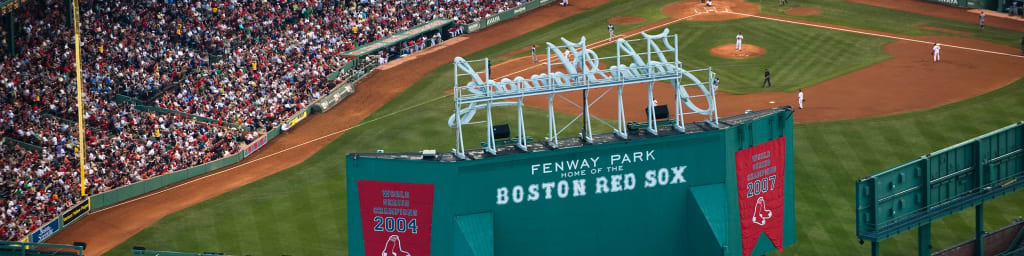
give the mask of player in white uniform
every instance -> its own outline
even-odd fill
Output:
[[[937,62],[940,61],[940,45],[937,43],[936,42],[932,48],[933,62]]]
[[[536,47],[535,43],[531,48],[531,52],[533,63],[537,63]]]
[[[611,41],[614,36],[614,26],[612,24],[608,24],[607,29],[608,27],[609,35],[609,40]]]
[[[799,109],[803,109],[804,95],[804,94],[801,88],[798,93],[798,103]]]
[[[739,33],[736,37],[736,50],[738,51],[742,51],[742,40],[743,38],[742,33]]]

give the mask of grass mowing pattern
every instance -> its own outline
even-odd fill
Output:
[[[963,22],[867,5],[838,0],[814,0],[790,1],[787,5],[779,7],[777,0],[758,0],[750,2],[761,4],[761,13],[804,20],[820,22],[912,36],[950,36],[970,38],[992,42],[1016,48],[1020,46],[1020,39],[1024,33],[1005,29],[988,26],[982,31],[977,23]],[[819,9],[823,12],[819,15],[805,16],[793,16],[785,14],[785,10],[799,7]],[[963,35],[918,28],[918,26],[928,26],[948,29],[972,33],[971,35]]]
[[[856,237],[854,188],[856,179],[874,174],[929,153],[1019,121],[1024,117],[1024,99],[1018,96],[1024,93],[1024,80],[1020,80],[1006,87],[975,98],[929,110],[891,116],[797,125],[794,134],[796,177],[797,244],[785,250],[786,255],[870,255],[870,244],[859,245]],[[942,219],[932,225],[934,251],[951,246],[974,237],[974,210],[968,209]],[[1010,223],[1013,218],[1024,214],[1024,192],[1018,192],[988,203],[985,209],[986,230],[991,231]],[[881,243],[881,252],[886,255],[907,255],[916,253],[916,230],[911,230]]]
[[[856,180],[917,157],[1018,121],[1024,114],[1024,99],[1016,96],[1024,93],[1024,79],[1002,89],[965,101],[925,111],[882,117],[797,125],[795,132],[797,243],[786,250],[786,254],[801,255],[863,255],[869,253],[869,245],[858,245],[855,233],[853,188]],[[346,250],[344,190],[344,164],[340,159],[346,152],[367,151],[378,143],[365,134],[400,124],[399,120],[385,121],[353,129],[300,165],[168,216],[112,250],[112,254],[128,255],[130,245],[142,245],[151,248],[171,248],[182,251],[214,251],[241,254],[344,255]],[[933,226],[933,243],[935,248],[944,248],[973,237],[973,211],[967,210],[938,221]],[[986,230],[993,230],[1009,223],[1011,219],[1024,213],[1024,193],[1018,192],[989,203],[986,212]],[[916,249],[916,234],[912,230],[882,243],[882,253],[889,255],[912,254]]]
[[[732,93],[743,94],[770,91],[795,91],[879,62],[891,57],[883,52],[883,47],[894,40],[884,38],[753,18],[744,18],[734,20],[710,22],[706,21],[684,21],[667,26],[671,33],[678,33],[680,58],[685,68],[694,69],[712,67],[721,79],[721,90]],[[730,59],[712,55],[709,50],[720,45],[734,45],[736,33],[744,33],[744,44],[753,44],[766,49],[765,55],[742,59]],[[614,44],[597,49],[598,56],[613,56],[617,53]],[[761,88],[765,67],[772,72],[772,88]],[[647,48],[641,43],[634,43],[633,48],[640,52]],[[663,30],[659,29],[650,33],[659,33]]]
[[[347,255],[346,197],[343,156],[350,152],[371,152],[378,148],[389,152],[414,151],[432,147],[445,152],[452,144],[452,132],[444,123],[450,112],[452,101],[442,92],[451,88],[451,65],[440,67],[368,118],[372,120],[428,101],[430,108],[393,116],[350,130],[305,162],[276,174],[168,216],[111,250],[110,255],[129,255],[131,246],[138,245],[151,249],[193,252],[213,251],[234,254],[277,255]],[[797,126],[796,132],[798,243],[785,252],[807,255],[863,254],[869,249],[856,244],[853,220],[853,183],[856,178],[877,172],[896,164],[999,127],[1024,115],[1024,102],[1014,96],[1024,92],[1022,81],[1012,86],[981,97],[931,111],[889,117]],[[565,37],[585,35],[589,38],[606,38],[605,19],[614,16],[643,16],[671,1],[649,0],[645,1],[617,1],[474,54],[468,58],[493,57],[536,42],[553,41],[564,34],[551,27],[575,27]],[[971,215],[949,217],[933,228],[937,249],[971,237]],[[1019,216],[1022,211],[1006,202],[1020,202],[1020,194],[995,203],[987,209],[991,229],[1005,224],[1009,216]],[[908,234],[883,243],[883,252],[906,254],[915,251],[914,234]],[[543,127],[547,119],[541,110],[528,109],[525,116],[530,127]],[[477,142],[468,138],[483,138],[484,127],[467,130],[466,143],[472,147]],[[499,109],[495,123],[512,121],[514,109]],[[848,137],[840,132],[866,132],[852,127],[889,128]],[[870,138],[872,143],[881,140],[870,136],[882,136],[886,144],[870,144],[866,141],[856,142],[851,138]],[[673,32],[681,33],[702,22],[689,22]],[[847,144],[858,148],[834,148],[821,142]],[[708,48],[688,50],[682,56],[696,56]],[[609,132],[607,128],[595,121],[594,132]],[[562,136],[572,136],[579,127],[578,122]],[[567,123],[572,116],[560,115],[559,124]],[[843,157],[853,158],[833,163],[824,163]],[[528,134],[541,140],[544,134]],[[723,87],[734,78],[725,77]],[[618,26],[619,33],[629,28]],[[736,23],[753,22],[752,18]],[[656,20],[648,15],[648,22]]]

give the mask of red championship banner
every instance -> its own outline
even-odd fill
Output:
[[[762,233],[766,234],[771,243],[781,252],[783,248],[783,216],[785,193],[785,136],[777,139],[739,151],[735,152],[739,205],[743,256],[749,256]]]
[[[431,219],[433,206],[434,184],[427,184],[357,180],[365,256],[430,256]]]

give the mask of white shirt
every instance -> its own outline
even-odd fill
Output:
[[[936,44],[936,45],[933,46],[933,52],[934,54],[938,54],[940,50],[940,46]]]
[[[804,98],[804,94],[801,90],[798,94],[798,99],[802,101]]]
[[[739,33],[736,37],[737,42],[738,41],[741,41],[743,38],[744,37],[740,34]]]

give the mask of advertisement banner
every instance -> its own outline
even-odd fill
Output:
[[[61,216],[61,220],[64,226],[70,225],[70,224],[84,216],[90,211],[91,205],[91,201],[88,197],[84,202],[78,204],[64,212]]]
[[[464,25],[464,29],[469,33],[475,32],[496,24],[504,20],[507,20],[522,14],[526,12],[543,6],[554,1],[552,0],[534,0],[517,7],[471,24]]]
[[[357,185],[359,200],[365,252],[367,256],[391,255],[406,256],[430,256],[431,219],[433,207],[434,185],[428,184],[358,180]]]
[[[308,115],[308,109],[304,109],[290,120],[288,120],[288,127],[293,127],[298,123],[305,119]]]
[[[244,151],[244,156],[242,157],[247,157],[253,153],[267,143],[267,138],[265,135],[260,137],[251,143]]]
[[[60,226],[58,221],[56,219],[44,225],[31,234],[31,240],[29,241],[36,243],[40,243],[44,241],[54,234],[58,231]]]
[[[749,255],[763,232],[771,242],[781,253],[783,249],[783,232],[784,226],[783,216],[785,193],[785,136],[736,152],[735,155],[736,163],[740,221],[743,255]]]

